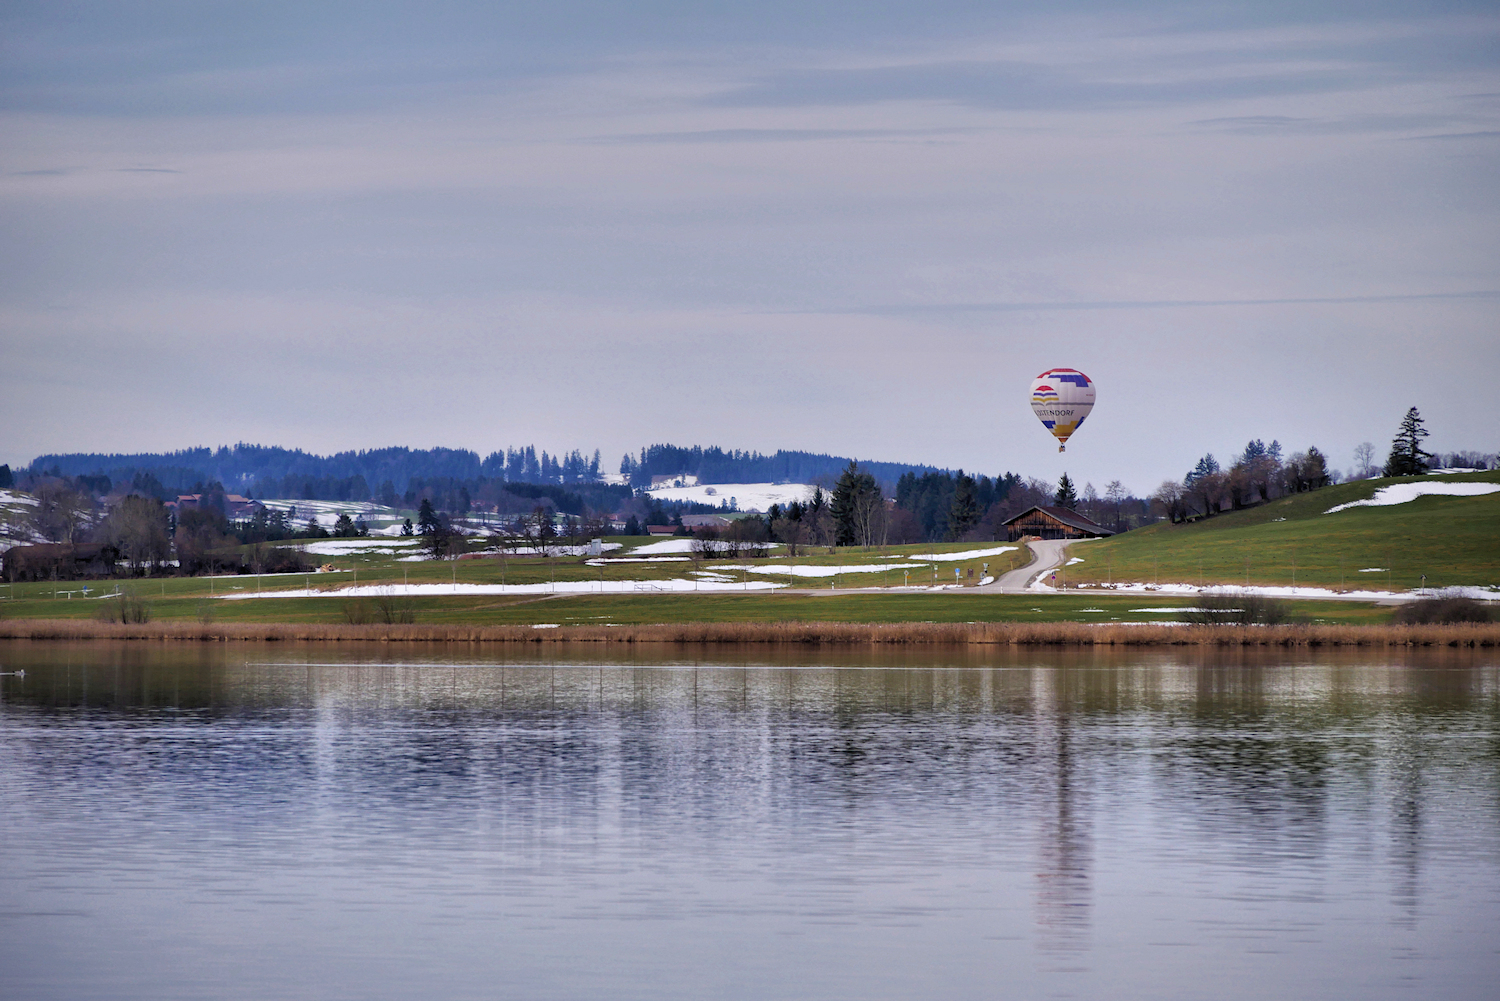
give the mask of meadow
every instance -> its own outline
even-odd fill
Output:
[[[1500,492],[1478,497],[1426,496],[1399,505],[1358,507],[1327,514],[1330,507],[1372,497],[1376,490],[1403,481],[1376,479],[1338,485],[1182,525],[1159,524],[1069,548],[1069,556],[1083,560],[1066,568],[1066,584],[1170,583],[1277,586],[1318,586],[1341,590],[1405,591],[1422,587],[1500,586]],[[1500,483],[1500,471],[1432,477],[1445,483]]]

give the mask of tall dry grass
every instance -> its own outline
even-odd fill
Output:
[[[1500,624],[1404,625],[1159,626],[1123,624],[1103,626],[1075,623],[874,623],[804,622],[655,624],[617,627],[583,626],[537,629],[528,627],[428,624],[276,624],[180,622],[130,623],[48,619],[0,620],[0,639],[59,640],[117,639],[122,640],[222,642],[241,641],[294,642],[590,643],[607,644],[656,643],[788,644],[852,646],[922,645],[1288,647],[1352,646],[1363,647],[1500,647]]]

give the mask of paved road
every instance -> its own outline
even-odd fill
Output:
[[[1026,543],[1033,556],[1032,562],[1022,568],[1008,572],[992,583],[977,589],[990,593],[999,592],[1023,592],[1028,584],[1038,576],[1054,568],[1063,562],[1069,540],[1038,540]]]

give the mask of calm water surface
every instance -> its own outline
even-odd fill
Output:
[[[1500,996],[1500,668],[1493,653],[1293,655],[919,653],[768,655],[658,648],[627,661],[503,659],[493,651],[265,645],[195,647],[0,643],[0,694],[0,998],[321,998],[1492,998]]]

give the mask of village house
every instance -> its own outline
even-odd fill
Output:
[[[259,502],[237,494],[223,494],[225,508],[224,513],[229,519],[244,519],[253,517],[257,511],[263,510],[264,506]],[[205,495],[201,493],[178,495],[175,501],[169,501],[164,504],[168,509],[178,511],[198,508],[202,503]]]

